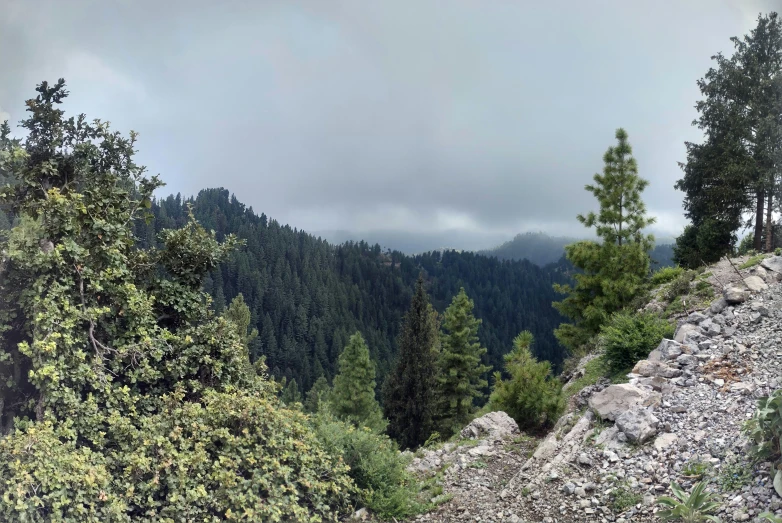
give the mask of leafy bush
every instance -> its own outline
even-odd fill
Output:
[[[691,289],[690,283],[694,278],[694,274],[690,271],[684,271],[669,284],[665,292],[665,299],[668,301],[673,301],[677,297],[689,294]]]
[[[408,517],[423,511],[428,507],[419,501],[419,488],[415,480],[406,470],[406,462],[393,441],[385,435],[378,435],[366,427],[357,428],[351,424],[337,420],[328,412],[323,410],[314,417],[314,429],[318,439],[322,442],[327,451],[349,467],[349,475],[355,483],[358,489],[355,494],[356,505],[368,507],[372,512],[385,519]]]
[[[611,494],[611,505],[613,510],[619,513],[623,512],[641,502],[643,498],[639,493],[632,491],[627,485],[620,485],[613,490]]]
[[[753,244],[754,238],[752,234],[748,234],[741,239],[738,245],[737,250],[737,255],[742,256],[748,254],[752,251],[754,254]]]
[[[264,363],[250,363],[245,312],[237,305],[226,317],[216,316],[202,290],[203,277],[241,243],[229,234],[220,242],[191,216],[182,229],[161,231],[159,249],[140,249],[135,242],[133,223],[144,220],[153,192],[163,184],[134,163],[135,134],[126,139],[103,123],[82,117],[66,120],[58,106],[67,95],[63,80],[54,85],[40,84],[37,98],[28,101],[27,137],[24,143],[0,154],[0,171],[10,172],[17,184],[1,189],[0,197],[21,219],[0,246],[6,257],[0,280],[0,424],[0,520],[7,522],[70,521],[211,522],[239,519],[258,521],[335,521],[347,511],[353,483],[344,464],[327,454],[311,432],[304,414],[284,409],[276,396],[276,386],[266,378]],[[9,145],[0,139],[0,150]]]
[[[651,278],[651,282],[654,286],[663,284],[667,283],[675,279],[684,273],[684,268],[677,266],[672,267],[664,267],[653,273]]]
[[[746,424],[744,428],[752,443],[751,453],[757,460],[771,460],[775,462],[777,469],[774,478],[774,486],[778,494],[782,497],[782,388],[773,392],[770,396],[758,399],[758,407],[754,415]]]
[[[549,362],[536,360],[529,349],[534,339],[531,333],[524,331],[515,338],[513,350],[505,356],[505,369],[511,378],[503,380],[499,371],[494,374],[495,383],[490,398],[491,409],[504,411],[514,419],[522,429],[540,429],[554,423],[564,408],[565,402],[560,381],[552,376]]]
[[[778,256],[782,255],[782,247],[778,247],[774,249],[774,253],[777,257]]]
[[[656,514],[664,521],[681,521],[685,523],[695,523],[707,521],[720,521],[716,517],[709,514],[719,507],[719,504],[713,501],[713,495],[705,491],[706,482],[699,482],[694,488],[691,494],[687,494],[675,483],[671,483],[671,488],[674,494],[675,498],[669,497],[661,497],[656,502],[669,508],[660,511]]]
[[[659,344],[662,339],[673,335],[673,327],[667,321],[649,313],[630,314],[626,313],[620,313],[614,315],[608,324],[601,329],[600,343],[604,351],[604,356],[612,373],[618,373],[631,368],[635,363],[644,358]]]

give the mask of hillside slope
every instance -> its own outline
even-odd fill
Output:
[[[381,251],[380,246],[363,242],[335,245],[256,213],[223,189],[207,189],[190,201],[174,195],[153,204],[153,222],[137,224],[137,240],[146,246],[154,246],[156,234],[164,228],[177,228],[185,222],[189,203],[197,219],[208,228],[215,230],[219,238],[233,232],[248,243],[208,277],[204,287],[213,297],[219,311],[241,292],[260,335],[251,348],[253,358],[264,356],[274,375],[297,380],[300,389],[307,390],[319,376],[333,377],[338,355],[353,332],[361,330],[378,366],[379,384],[387,372],[396,350],[396,336],[404,313],[409,305],[413,284],[420,271],[425,271],[429,294],[436,309],[442,312],[462,285],[475,303],[475,315],[481,319],[480,338],[488,350],[486,362],[496,368],[501,368],[502,355],[510,349],[513,337],[523,330],[530,330],[536,337],[535,350],[538,357],[559,365],[565,355],[551,332],[563,320],[550,304],[560,297],[552,291],[553,283],[567,281],[566,273],[555,268],[545,269],[526,261],[501,261],[472,253],[434,252],[411,257],[398,252]]]
[[[452,463],[444,473],[445,492],[454,497],[417,521],[445,522],[462,521],[507,522],[658,522],[656,499],[671,494],[670,485],[675,482],[688,492],[697,481],[705,481],[720,507],[714,512],[723,521],[755,521],[766,510],[782,516],[782,494],[772,486],[773,471],[769,462],[753,462],[742,426],[756,410],[757,400],[782,386],[782,257],[772,257],[757,266],[738,271],[725,260],[703,273],[729,299],[719,298],[704,310],[687,313],[679,321],[674,340],[666,340],[628,375],[629,383],[614,385],[604,379],[587,387],[573,398],[571,411],[561,418],[552,431],[530,453],[529,438],[517,437],[501,441],[482,439],[476,447],[429,451],[416,464],[426,463],[433,474],[439,463]],[[576,377],[583,374],[593,355],[585,358]],[[748,259],[733,260],[737,267]]]

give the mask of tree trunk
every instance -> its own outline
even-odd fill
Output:
[[[773,191],[770,191],[768,197],[768,202],[766,212],[766,237],[765,252],[771,252],[773,249],[773,234],[772,211],[773,195]]]
[[[764,212],[765,194],[763,190],[758,190],[756,194],[756,200],[757,204],[755,220],[755,224],[753,242],[753,249],[758,252],[762,252],[762,239],[764,216]]]

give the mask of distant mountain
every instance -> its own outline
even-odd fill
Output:
[[[516,235],[513,240],[508,241],[494,248],[482,251],[479,253],[488,256],[495,257],[500,260],[519,260],[526,259],[537,265],[542,266],[557,262],[564,254],[564,246],[580,240],[576,238],[550,236],[542,232],[529,232]],[[653,268],[673,266],[673,246],[669,243],[661,243],[656,245],[650,254],[653,262]]]
[[[480,254],[495,257],[500,260],[519,260],[526,259],[537,265],[542,266],[556,262],[564,255],[564,246],[579,240],[569,237],[558,237],[550,236],[542,232],[527,232],[516,236],[511,240],[491,249],[480,251]]]
[[[424,232],[393,230],[378,230],[356,231],[334,230],[322,230],[311,233],[316,237],[320,237],[333,244],[340,244],[350,241],[355,242],[364,241],[371,244],[379,244],[383,250],[399,251],[405,254],[412,255],[433,251],[453,250],[462,251],[477,251],[483,249],[488,249],[504,241],[508,236],[498,233],[468,232],[461,230],[449,230],[434,232]]]

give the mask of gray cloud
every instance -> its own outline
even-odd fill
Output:
[[[169,183],[166,190],[190,195],[203,187],[224,186],[258,211],[307,230],[357,230],[390,229],[414,232],[464,231],[465,237],[508,235],[527,229],[579,235],[575,214],[596,207],[583,187],[601,167],[602,156],[620,125],[628,130],[642,174],[652,182],[644,197],[664,233],[674,233],[682,227],[681,196],[673,188],[684,153],[684,140],[699,140],[700,132],[690,126],[699,94],[695,82],[710,67],[710,55],[731,49],[729,37],[747,33],[758,13],[778,8],[779,0],[551,1],[404,0],[384,1],[180,1],[0,0],[0,65],[0,108],[21,120],[23,104],[37,81],[65,76],[72,92],[68,109],[111,120],[118,129],[140,131],[140,159]]]

